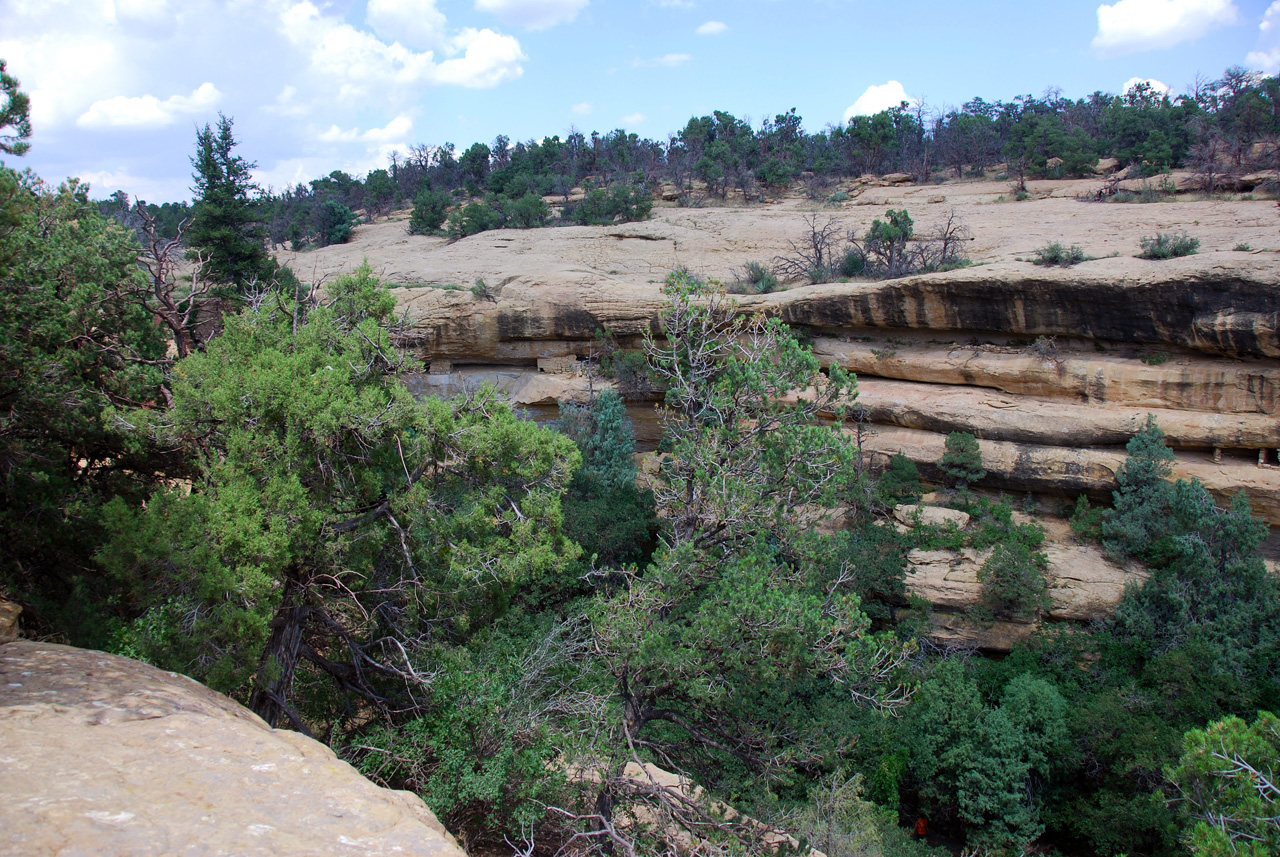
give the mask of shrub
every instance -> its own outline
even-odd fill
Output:
[[[505,203],[504,208],[508,226],[522,229],[542,227],[551,216],[550,207],[542,197],[530,191],[519,198]]]
[[[349,207],[335,200],[328,200],[319,208],[317,223],[321,246],[344,243],[348,242],[353,227],[357,221],[357,217]]]
[[[993,617],[1016,620],[1031,620],[1051,606],[1047,584],[1041,567],[1042,557],[1032,553],[1023,545],[1016,543],[997,545],[991,556],[978,571],[978,578],[981,584],[980,606]]]
[[[1074,245],[1065,248],[1060,242],[1054,242],[1034,251],[1036,256],[1032,263],[1043,266],[1052,266],[1069,267],[1084,261],[1086,257],[1081,247]]]
[[[987,475],[983,467],[979,445],[975,436],[966,432],[951,432],[946,439],[944,455],[938,460],[937,465],[950,479],[953,485],[958,488],[967,488],[971,483],[979,481]]]
[[[581,202],[565,209],[564,218],[580,225],[607,225],[619,222],[643,221],[649,217],[652,207],[652,198],[643,186],[632,184],[616,184],[607,189],[596,189],[589,191]]]
[[[845,277],[855,277],[863,274],[866,270],[867,260],[863,251],[857,247],[849,247],[839,265],[839,273]]]
[[[447,230],[451,238],[458,239],[489,230],[500,228],[503,224],[502,213],[486,202],[473,202],[449,215],[447,222]]]
[[[409,234],[430,234],[438,231],[444,223],[447,215],[447,210],[451,200],[449,194],[439,191],[435,191],[424,184],[415,197],[408,228]]]
[[[1142,250],[1138,257],[1145,259],[1161,260],[1197,254],[1200,244],[1199,239],[1191,237],[1185,233],[1159,233],[1154,237],[1144,237],[1139,240]]]
[[[763,263],[749,260],[735,277],[735,281],[728,286],[727,291],[736,294],[762,294],[774,291],[779,287],[777,278],[771,269]]]

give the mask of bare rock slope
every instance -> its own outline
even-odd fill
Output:
[[[0,854],[113,856],[190,855],[369,857],[393,854],[439,857],[463,857],[463,852],[418,797],[374,786],[322,744],[296,733],[274,730],[241,706],[189,679],[121,657],[56,645],[19,640],[0,644]]]

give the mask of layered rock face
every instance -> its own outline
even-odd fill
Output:
[[[402,342],[434,368],[410,379],[416,391],[454,392],[493,381],[536,415],[550,418],[561,400],[583,400],[603,382],[561,358],[591,359],[606,328],[620,348],[635,348],[656,327],[661,281],[674,266],[729,283],[744,261],[770,262],[806,234],[810,218],[833,218],[858,233],[888,207],[908,209],[920,233],[952,207],[972,230],[971,268],[897,280],[792,287],[771,295],[738,297],[742,311],[780,316],[805,337],[824,366],[838,365],[857,373],[866,420],[863,446],[881,461],[901,451],[933,479],[948,431],[969,431],[979,438],[990,489],[1037,494],[1053,508],[1084,494],[1108,500],[1129,438],[1154,414],[1177,454],[1176,476],[1201,479],[1221,502],[1244,490],[1258,515],[1280,527],[1280,247],[1274,203],[1263,201],[1181,201],[1156,205],[1090,204],[1102,180],[1032,183],[1033,201],[1009,204],[1006,184],[874,185],[847,188],[854,199],[840,208],[820,207],[794,196],[766,206],[684,209],[658,205],[644,224],[483,233],[457,242],[408,236],[396,222],[358,228],[353,246],[321,250],[295,262],[300,271],[349,271],[365,257],[390,282],[413,323]],[[1167,261],[1136,260],[1139,237],[1184,230],[1201,240],[1201,254]],[[1067,270],[1030,265],[1033,250],[1055,240],[1097,257]],[[652,396],[628,404],[642,448],[652,449],[660,434]],[[1073,613],[1064,602],[1050,618],[1091,618],[1110,609],[1101,597]],[[1093,558],[1064,554],[1055,579],[1070,580],[1070,567],[1090,568]],[[498,298],[480,301],[458,286],[482,277]],[[1116,588],[1090,572],[1076,591],[1111,592]]]
[[[318,742],[293,732],[273,730],[243,707],[189,679],[121,657],[56,645],[19,640],[0,644],[0,850],[6,854],[143,857],[176,855],[380,857],[389,854],[458,857],[465,855],[421,800],[412,794],[378,788]]]

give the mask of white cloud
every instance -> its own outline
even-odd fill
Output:
[[[669,53],[664,55],[648,59],[635,59],[632,64],[635,67],[664,67],[673,68],[689,62],[692,58],[691,54],[681,53]]]
[[[910,102],[915,100],[912,96],[908,95],[900,81],[891,80],[881,85],[871,85],[863,92],[855,102],[844,111],[843,121],[848,122],[851,117],[862,115],[873,115],[877,113],[897,106],[904,101]]]
[[[106,198],[117,191],[124,191],[133,198],[156,202],[175,201],[189,196],[188,189],[189,177],[160,179],[135,174],[127,167],[119,166],[112,169],[81,172],[79,178],[88,184],[91,197],[98,199]]]
[[[1122,93],[1127,93],[1138,85],[1144,83],[1148,85],[1156,92],[1163,95],[1169,94],[1171,90],[1169,86],[1158,80],[1152,78],[1132,77],[1123,84]]]
[[[589,0],[475,0],[475,6],[478,10],[494,14],[507,23],[520,26],[533,30],[543,30],[558,24],[572,21],[582,9],[588,5]]]
[[[589,102],[583,102],[572,105],[571,112],[579,116],[585,116],[589,115],[593,112],[594,108],[593,104]]]
[[[1280,71],[1280,27],[1275,26],[1280,22],[1280,0],[1276,0],[1267,8],[1259,25],[1260,33],[1256,48],[1246,56],[1246,62],[1249,66],[1257,68],[1273,75]]]
[[[435,8],[435,0],[369,0],[365,20],[377,35],[389,42],[398,42],[409,47],[419,49],[439,49],[447,43],[445,15]]]
[[[413,123],[411,118],[402,114],[394,119],[382,128],[373,128],[361,133],[356,127],[345,131],[335,125],[318,135],[317,139],[323,142],[353,142],[358,141],[376,143],[386,143],[390,142],[403,143],[412,128]]]
[[[639,112],[634,112],[621,117],[621,123],[625,126],[634,126],[644,122],[646,118],[644,114]]]
[[[284,11],[280,16],[282,31],[295,46],[308,52],[312,73],[330,80],[340,101],[354,103],[376,97],[383,99],[397,91],[413,90],[424,85],[455,85],[472,88],[490,88],[522,76],[525,56],[516,38],[488,30],[465,29],[449,39],[446,52],[463,55],[436,63],[434,51],[415,51],[396,42],[389,44],[344,22],[325,16],[311,2],[301,2]]]
[[[94,102],[77,120],[76,124],[81,127],[95,129],[118,127],[157,128],[171,124],[181,115],[199,114],[210,110],[222,95],[212,83],[204,82],[188,96],[172,96],[162,101],[151,95],[132,97],[119,96]]]
[[[696,28],[695,33],[703,36],[723,34],[728,28],[726,23],[718,21],[708,21]]]
[[[1097,8],[1098,30],[1092,42],[1094,49],[1103,54],[1111,55],[1171,47],[1182,42],[1197,39],[1214,27],[1235,24],[1239,12],[1232,0],[1118,0],[1112,5],[1101,5]]]

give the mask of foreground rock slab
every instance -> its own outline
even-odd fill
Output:
[[[275,730],[235,702],[187,678],[117,656],[56,645],[20,640],[0,645],[0,853],[89,857],[167,855],[318,855],[352,857],[395,854],[463,857],[463,852],[417,796],[374,786],[320,743],[295,733]]]

